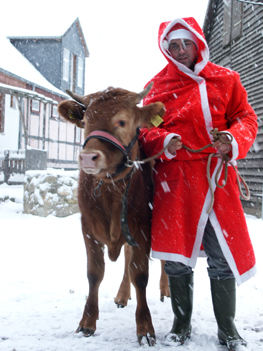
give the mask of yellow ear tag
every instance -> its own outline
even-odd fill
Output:
[[[156,127],[158,127],[163,121],[163,119],[158,115],[155,116],[151,118],[151,123]]]
[[[70,109],[68,109],[68,115],[70,119],[74,120],[75,118],[72,114]]]

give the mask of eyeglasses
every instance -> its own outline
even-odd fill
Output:
[[[190,41],[183,41],[182,39],[182,45],[180,46],[176,43],[171,43],[169,46],[169,50],[175,53],[179,53],[182,48],[185,51],[189,51],[192,47],[192,46],[194,43]]]

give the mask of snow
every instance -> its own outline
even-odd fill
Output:
[[[88,350],[127,351],[148,349],[148,345],[138,346],[136,338],[135,314],[136,302],[134,289],[132,289],[132,298],[125,309],[117,309],[113,301],[123,274],[124,259],[122,254],[117,262],[111,262],[105,253],[106,267],[105,276],[100,288],[99,298],[100,314],[95,335],[86,339],[80,334],[74,334],[81,318],[88,289],[86,274],[86,255],[81,230],[79,213],[62,219],[51,215],[46,218],[22,214],[23,186],[9,186],[3,183],[0,187],[0,198],[9,195],[15,202],[8,201],[0,203],[0,219],[1,223],[0,240],[1,289],[0,300],[0,351],[84,351]],[[262,350],[263,342],[263,281],[262,277],[263,259],[261,252],[263,244],[263,220],[250,216],[246,216],[251,237],[257,257],[258,274],[247,282],[237,288],[237,302],[236,325],[240,333],[248,342],[248,347],[241,350],[254,351]],[[206,259],[199,258],[195,273],[194,306],[192,321],[193,332],[192,337],[180,350],[209,351],[222,351],[227,349],[217,343],[216,326],[211,303],[209,281],[206,270]],[[175,350],[175,346],[165,346],[163,342],[164,337],[170,330],[173,318],[169,299],[165,298],[163,304],[159,299],[160,261],[150,260],[150,276],[147,291],[147,297],[157,337],[156,351]]]
[[[40,177],[44,178],[48,175],[52,175],[57,176],[65,174],[62,169],[47,168],[47,170],[30,170],[26,172],[27,175],[31,177],[39,176],[40,174]],[[69,185],[70,181],[68,177],[77,177],[79,172],[78,170],[75,170],[71,171],[66,171],[67,176],[63,177],[62,175],[62,181],[68,183]],[[41,180],[40,178],[39,183]]]
[[[20,183],[24,181],[24,174],[22,173],[15,173],[11,174],[8,180],[8,181],[10,184],[13,183]]]
[[[4,183],[0,185],[0,204],[2,199],[6,198],[15,199],[17,203],[23,203],[23,186],[21,185],[11,185],[13,186],[8,185],[5,183]]]
[[[46,218],[23,214],[23,186],[1,184],[0,189],[0,199],[9,198],[16,201],[0,202],[0,282],[1,286],[0,303],[0,351],[83,351],[89,350],[128,351],[148,349],[147,344],[139,348],[136,338],[135,314],[136,301],[134,288],[132,292],[132,299],[125,309],[117,309],[113,301],[123,274],[124,259],[122,254],[116,263],[111,262],[105,253],[106,267],[105,276],[100,288],[99,300],[100,308],[100,317],[94,337],[86,338],[74,333],[81,318],[88,289],[86,274],[86,255],[81,230],[79,213],[62,219],[51,215]],[[83,6],[83,1],[67,2],[47,0],[39,12],[34,1],[17,1],[4,1],[0,26],[2,36],[21,35],[62,35],[78,16],[91,54],[86,61],[86,91],[90,93],[111,86],[120,86],[129,90],[139,91],[151,77],[164,67],[167,63],[159,52],[157,41],[158,26],[162,22],[177,17],[197,16],[201,26],[208,1],[187,1],[179,6],[176,1],[164,1],[160,7],[160,1],[132,1],[127,12],[127,2],[110,1],[96,2]],[[258,351],[263,349],[263,282],[262,275],[263,261],[261,250],[263,243],[263,220],[247,215],[247,221],[257,258],[258,274],[237,289],[237,303],[236,324],[240,333],[248,342],[247,351]],[[209,281],[206,270],[206,260],[200,257],[195,272],[194,307],[192,322],[193,330],[192,338],[179,350],[210,351],[222,351],[227,348],[218,345],[216,334],[216,324],[212,308]],[[149,282],[147,290],[148,302],[156,332],[157,342],[154,350],[175,350],[174,346],[168,347],[163,345],[164,336],[170,331],[173,318],[169,298],[160,303],[159,291],[160,264],[158,260],[151,260]],[[0,38],[0,45],[5,55],[0,55],[0,67],[57,93],[63,93],[49,83],[13,46],[6,38]],[[62,5],[65,10],[61,16]]]
[[[21,149],[19,150],[14,150],[16,151],[9,150],[9,158],[10,160],[15,159],[25,159],[26,157],[26,150]]]

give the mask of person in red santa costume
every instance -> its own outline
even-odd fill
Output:
[[[191,319],[193,304],[193,269],[203,248],[207,257],[213,306],[218,326],[219,343],[227,345],[229,350],[237,350],[240,345],[247,345],[236,329],[234,322],[236,302],[236,287],[256,274],[255,257],[242,208],[235,169],[237,160],[245,157],[257,134],[257,117],[247,100],[247,94],[236,72],[209,62],[209,49],[202,30],[194,18],[183,18],[160,24],[158,40],[159,47],[169,64],[151,80],[154,84],[144,101],[144,105],[159,101],[165,104],[166,115],[151,122],[156,126],[149,129],[141,129],[140,142],[147,156],[153,156],[167,147],[156,161],[154,168],[155,189],[152,224],[152,257],[166,261],[165,270],[168,276],[174,320],[172,328],[166,339],[181,345],[191,334]],[[216,185],[215,177],[218,171],[218,185],[224,181],[225,165],[228,170],[227,180],[223,188]],[[223,134],[219,140],[215,140],[210,132],[216,129]],[[207,174],[207,166],[210,153],[214,155],[209,166],[210,180]],[[220,168],[223,159],[227,154],[229,161]],[[193,150],[203,149],[196,153],[189,151],[183,145]],[[209,209],[213,199],[213,207]],[[210,144],[208,148],[201,149]]]

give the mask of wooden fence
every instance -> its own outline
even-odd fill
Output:
[[[47,167],[47,152],[45,151],[33,149],[26,150],[16,150],[14,151],[10,150],[6,150],[0,153],[0,183],[4,182],[8,184],[22,184],[24,181],[24,175],[27,170],[45,170]]]

